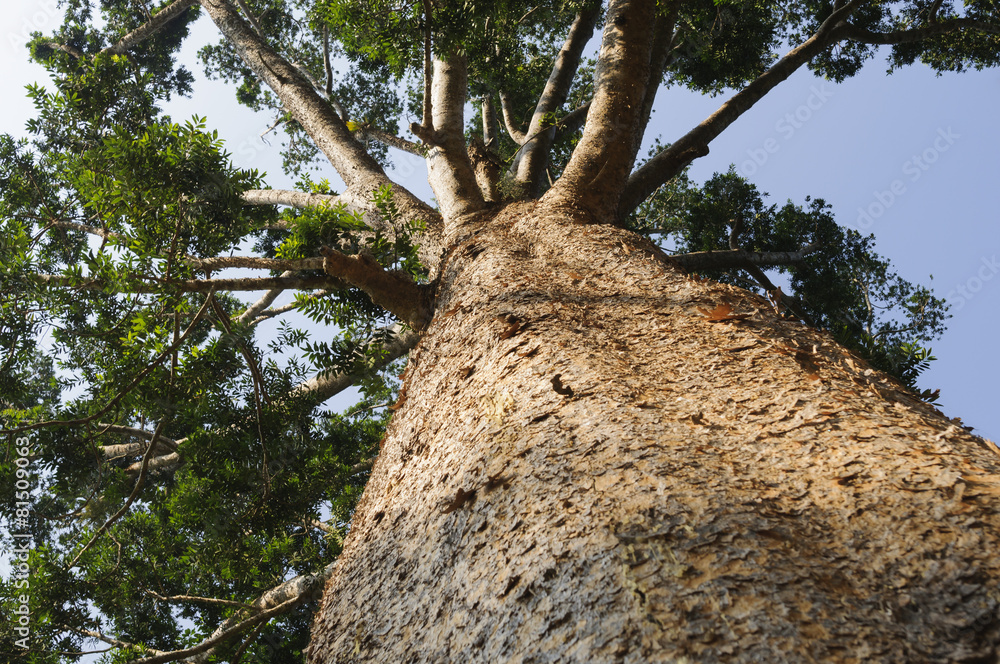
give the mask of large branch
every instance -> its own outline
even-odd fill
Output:
[[[213,271],[230,268],[280,270],[290,272],[308,270],[322,270],[322,258],[290,259],[275,259],[251,256],[221,256],[209,258],[185,258],[182,262],[195,269]],[[291,274],[282,274],[284,278],[291,277]]]
[[[214,290],[225,291],[255,291],[277,289],[311,290],[321,288],[341,290],[345,287],[344,281],[325,275],[320,276],[255,278],[163,280],[152,283],[138,283],[124,290],[133,293],[156,293],[169,288],[182,292],[193,292],[206,293]],[[103,290],[109,286],[104,281],[97,279],[79,283],[79,279],[58,275],[43,274],[35,277],[40,283],[50,286],[86,290]]]
[[[115,44],[104,51],[113,54],[123,54],[137,44],[148,38],[166,26],[169,22],[178,17],[191,7],[198,4],[199,0],[175,0],[174,2],[158,11],[149,21],[124,36]]]
[[[252,205],[279,205],[304,209],[310,207],[323,205],[333,207],[342,204],[346,205],[346,200],[341,196],[312,193],[288,190],[264,189],[262,190],[247,190],[243,192],[242,198],[245,203]]]
[[[796,251],[784,252],[750,252],[742,250],[707,251],[673,255],[670,258],[679,263],[685,268],[692,270],[745,268],[749,266],[785,266],[799,264],[810,254],[817,250],[818,246],[810,245]]]
[[[644,134],[652,113],[652,108],[666,69],[672,60],[673,49],[678,34],[675,29],[681,3],[681,0],[674,0],[667,9],[666,13],[657,17],[657,23],[654,30],[655,35],[652,50],[650,64],[650,73],[640,117],[640,131]]]
[[[252,603],[252,607],[274,616],[287,611],[301,603],[313,598],[314,593],[321,591],[326,581],[332,574],[336,563],[332,562],[315,574],[297,576],[267,591]],[[196,646],[198,652],[189,652],[188,656],[194,655],[188,661],[192,664],[199,664],[208,660],[214,652],[214,646],[224,641],[223,635],[237,633],[237,628],[250,622],[238,623],[236,617],[231,617],[220,624],[203,644],[210,643],[209,647]],[[154,664],[147,660],[138,660],[135,664]],[[284,611],[277,610],[285,607]]]
[[[106,445],[101,448],[103,456],[107,459],[145,454],[149,446],[148,442],[143,443],[130,443],[118,445]],[[144,439],[146,441],[152,440],[154,432],[133,427],[103,423],[98,423],[102,433],[106,432],[122,434]],[[176,451],[180,441],[176,441],[161,435],[158,439],[158,444],[172,451]]]
[[[846,23],[838,26],[836,31],[838,39],[848,39],[869,44],[890,45],[919,41],[964,29],[992,34],[1000,34],[1000,24],[995,24],[979,21],[972,19],[956,18],[938,22],[932,22],[923,27],[885,33],[878,33]]]
[[[512,115],[512,109],[509,94],[502,90],[499,93],[501,104],[501,112],[504,126],[510,138],[518,145],[523,145],[527,138],[527,134],[519,129]]]
[[[432,126],[428,127],[413,123],[410,128],[413,133],[431,148],[428,154],[428,179],[447,225],[485,208],[485,204],[467,151],[464,134],[464,108],[468,86],[467,57],[455,54],[447,58],[435,57],[433,62],[432,101]]]
[[[314,88],[313,84],[292,64],[278,54],[241,16],[228,0],[202,0],[202,5],[245,64],[270,87],[285,107],[313,140],[334,167],[348,188],[341,197],[348,203],[362,209],[371,209],[375,193],[380,187],[391,186],[393,199],[402,216],[409,220],[423,219],[429,229],[421,244],[435,245],[432,255],[440,256],[440,215],[403,187],[393,184],[381,167],[354,136],[332,107]],[[432,269],[437,265],[427,265]]]
[[[429,324],[433,311],[433,300],[427,287],[419,285],[406,275],[387,271],[372,258],[366,254],[349,255],[323,246],[320,251],[324,258],[323,269],[330,275],[348,282],[366,292],[375,303],[396,315],[416,330],[422,330]]]
[[[260,313],[266,309],[284,292],[283,289],[273,289],[268,291],[242,313],[239,316],[236,321],[240,325],[252,322]],[[279,276],[286,277],[290,277],[293,273],[290,271],[286,271]]]
[[[595,76],[595,89],[582,138],[574,150],[562,176],[546,194],[543,200],[580,209],[596,220],[609,221],[617,211],[620,198],[641,141],[640,124],[642,106],[649,77],[656,8],[656,0],[613,0],[608,10]]]
[[[427,149],[419,144],[381,130],[368,124],[362,124],[357,126],[356,133],[362,138],[374,140],[383,144],[422,158],[427,156]]]
[[[512,167],[516,174],[516,180],[526,185],[530,196],[535,197],[540,190],[550,148],[555,136],[555,127],[551,123],[552,114],[562,106],[566,99],[579,65],[583,49],[592,37],[600,10],[600,3],[591,2],[576,16],[565,42],[556,57],[553,68],[536,105],[527,134],[538,137],[529,143],[519,152]]]
[[[318,404],[323,402],[354,384],[362,374],[371,369],[365,369],[364,371],[345,373],[324,372],[302,383],[292,390],[292,396],[305,397]],[[404,355],[415,346],[420,339],[420,335],[416,332],[405,330],[402,326],[397,324],[390,329],[396,338],[384,345],[379,359],[372,368],[381,369]]]
[[[661,151],[629,177],[618,211],[618,218],[623,218],[629,214],[661,185],[676,176],[692,159],[709,154],[709,143],[779,84],[791,76],[794,72],[837,40],[834,28],[855,9],[862,0],[852,0],[830,15],[813,35],[799,46],[791,50],[780,60],[746,87],[727,101],[709,117],[668,147]]]

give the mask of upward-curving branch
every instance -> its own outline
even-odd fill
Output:
[[[382,168],[355,137],[335,110],[315,89],[296,67],[276,52],[243,18],[228,0],[202,0],[201,4],[246,65],[252,69],[274,92],[288,111],[308,134],[337,171],[347,188],[341,197],[345,203],[361,209],[372,209],[371,201],[380,187],[391,186],[393,199],[402,217],[408,220],[422,220],[429,230],[422,242],[437,250],[434,254],[440,255],[438,236],[441,217],[437,212],[406,189],[391,182]]]

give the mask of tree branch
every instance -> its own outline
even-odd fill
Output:
[[[383,131],[376,128],[368,124],[358,125],[357,133],[363,137],[372,139],[386,145],[414,155],[422,158],[427,156],[428,150],[423,146],[417,143]]]
[[[168,602],[193,602],[212,605],[233,607],[241,609],[247,609],[252,610],[257,609],[253,605],[237,601],[206,597],[186,595],[163,596],[149,589],[144,589],[144,592],[158,600]]]
[[[264,189],[262,190],[247,190],[243,192],[242,198],[245,203],[252,205],[279,205],[304,209],[310,207],[323,205],[333,207],[345,204],[342,196],[302,192],[290,190]]]
[[[123,54],[137,44],[143,41],[163,28],[171,21],[181,15],[192,6],[198,4],[199,0],[175,0],[174,2],[160,10],[147,22],[124,36],[115,44],[104,51],[113,54]]]
[[[178,452],[170,452],[170,453],[154,456],[147,462],[140,461],[129,465],[125,468],[125,472],[132,477],[141,472],[145,466],[148,475],[150,473],[173,472],[181,465],[182,459]]]
[[[869,44],[890,45],[918,41],[950,33],[961,29],[972,30],[992,34],[1000,34],[1000,24],[995,24],[964,18],[955,18],[943,21],[935,21],[923,27],[885,33],[878,33],[846,23],[837,27],[836,32],[839,39],[847,39]]]
[[[295,272],[307,270],[323,270],[322,258],[288,259],[275,259],[251,256],[222,256],[209,258],[186,258],[182,261],[189,266],[197,270],[214,271],[230,268],[263,269],[268,270],[281,270],[286,271],[282,278],[291,277]]]
[[[113,515],[107,519],[86,544],[77,554],[65,569],[68,570],[73,568],[82,556],[110,526],[123,516],[134,502],[144,486],[149,462],[156,445],[158,438],[170,417],[165,417],[160,420],[154,432],[148,448],[142,460],[138,478],[133,489],[127,498],[123,506]]]
[[[410,128],[415,135],[431,147],[428,156],[428,177],[446,224],[481,210],[485,206],[466,147],[464,133],[464,107],[468,85],[467,61],[464,55],[453,55],[445,59],[435,56],[432,88],[433,110],[432,129],[413,123]]]
[[[431,24],[432,14],[432,8],[430,0],[423,0],[424,28],[424,48],[423,73],[424,77],[422,118],[421,129],[432,134],[435,130],[432,103],[432,28]]]
[[[244,1],[245,0],[236,0],[237,3],[240,9],[253,27],[257,34],[263,37],[263,30],[261,25],[257,19],[250,10]]]
[[[138,284],[125,290],[132,293],[154,293],[169,288],[182,292],[208,293],[214,290],[227,291],[255,291],[277,289],[309,290],[321,288],[340,290],[346,286],[342,281],[325,276],[213,279],[158,280],[153,283]],[[34,276],[40,283],[54,287],[77,288],[83,290],[104,290],[108,285],[98,278],[79,285],[76,279],[60,275],[51,275],[43,274]]]
[[[154,433],[146,430],[127,426],[101,423],[96,424],[102,429],[101,433],[107,432],[128,435],[144,439],[148,443],[130,443],[119,445],[107,445],[101,447],[104,458],[108,459],[143,454],[149,449],[148,441],[153,439]],[[176,451],[179,442],[161,435],[157,443],[172,451]]]
[[[217,645],[235,637],[242,632],[274,617],[288,612],[295,608],[305,598],[293,598],[271,609],[264,611],[225,630],[195,646],[186,649],[163,653],[147,658],[132,660],[127,664],[161,664],[174,661],[208,652]],[[205,661],[206,657],[195,661]]]
[[[650,74],[642,107],[640,123],[640,131],[644,134],[652,112],[652,108],[666,68],[672,60],[673,49],[678,34],[675,29],[681,3],[680,0],[674,0],[665,13],[657,17],[657,22],[654,32],[654,40],[652,48]]]
[[[56,221],[50,221],[45,226],[45,230],[55,228],[78,231],[88,233],[105,239],[126,240],[126,237],[118,233],[106,230],[102,228],[74,222]]]
[[[202,0],[201,4],[246,65],[256,73],[271,89],[331,163],[348,187],[342,197],[347,204],[370,211],[375,194],[380,187],[391,186],[393,199],[403,218],[410,220],[422,219],[429,230],[422,239],[422,245],[432,246],[423,260],[431,260],[425,264],[433,270],[440,255],[440,215],[406,189],[393,184],[376,161],[354,137],[344,122],[295,66],[279,55],[239,14],[228,0]]]
[[[657,1],[653,0],[613,0],[608,9],[595,76],[595,91],[581,140],[574,150],[562,176],[542,199],[557,205],[577,208],[602,221],[611,221],[619,208],[619,201],[641,141],[640,120],[649,74]]]
[[[843,21],[863,0],[852,0],[832,13],[809,39],[790,51],[779,61],[742,90],[727,101],[709,117],[675,142],[660,152],[638,169],[629,177],[618,211],[618,218],[622,219],[629,214],[661,185],[676,176],[693,159],[708,154],[710,142],[779,84],[792,75],[796,70],[837,40],[834,28]]]
[[[349,373],[322,372],[296,386],[288,395],[292,398],[304,398],[315,405],[320,404],[355,384],[361,377],[371,371],[380,370],[404,355],[417,345],[422,336],[398,323],[385,330],[394,336],[393,340],[384,345],[378,358],[372,365]],[[182,462],[182,457],[178,452],[152,458],[149,465],[150,470],[165,472],[176,470]],[[134,464],[125,470],[130,473],[139,471],[139,464]],[[188,439],[184,438],[176,441],[179,447]],[[358,467],[352,467],[351,473],[362,472]]]
[[[64,630],[74,632],[95,639],[102,641],[117,648],[126,649],[137,649],[151,652],[155,655],[162,655],[166,652],[144,646],[118,640],[107,636],[102,633],[82,628],[78,628],[63,624],[58,626]]]
[[[285,582],[269,590],[250,605],[255,609],[264,610],[256,618],[266,614],[270,617],[286,612],[298,604],[311,598],[314,592],[322,589],[323,585],[333,572],[335,566],[335,562],[328,565],[315,575],[301,575]],[[192,664],[197,664],[207,661],[212,653],[212,647],[228,639],[252,625],[250,620],[236,624],[236,618],[232,617],[222,622],[208,639],[197,646],[198,652],[191,652],[193,648],[183,657],[197,655],[191,659]],[[128,664],[157,664],[157,662],[145,660],[138,660]],[[205,644],[212,644],[206,649]]]
[[[555,128],[551,122],[552,116],[564,103],[578,68],[583,50],[593,35],[597,19],[600,13],[600,3],[591,2],[576,16],[568,35],[554,62],[553,68],[536,105],[527,134],[537,138],[518,153],[511,168],[517,181],[526,184],[530,196],[536,196],[540,190],[550,147],[555,137]]]
[[[367,369],[363,371],[348,373],[339,373],[323,372],[300,384],[290,392],[292,396],[305,396],[318,404],[323,402],[354,384]],[[402,325],[396,324],[388,330],[393,333],[395,338],[383,347],[381,356],[372,368],[377,370],[382,368],[404,355],[420,341],[420,334],[405,329]]]
[[[253,304],[244,311],[237,319],[237,324],[241,325],[249,322],[256,318],[259,313],[271,305],[284,290],[282,289],[272,289],[267,292]],[[291,271],[286,271],[280,277],[289,277],[295,274]]]
[[[688,270],[724,269],[743,268],[751,265],[756,266],[781,266],[799,264],[810,254],[820,248],[816,245],[809,245],[797,251],[785,252],[749,252],[741,249],[725,251],[707,251],[673,255],[670,257]]]
[[[489,149],[496,150],[497,130],[498,124],[495,105],[492,92],[482,98],[481,103],[481,107],[483,138],[484,145]]]
[[[512,140],[518,145],[523,145],[527,138],[527,134],[518,129],[513,119],[511,105],[509,96],[506,92],[501,90],[499,93],[501,104],[501,113],[505,129]]]
[[[375,303],[396,315],[416,330],[423,330],[429,324],[433,311],[433,302],[427,288],[419,285],[406,275],[387,271],[372,258],[366,254],[348,255],[324,246],[319,251],[324,257],[323,268],[327,274],[346,281],[366,292]]]

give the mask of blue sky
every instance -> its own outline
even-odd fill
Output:
[[[941,389],[941,409],[992,440],[1000,440],[1000,406],[997,402],[1000,356],[993,344],[1000,319],[1000,181],[1000,130],[996,106],[1000,98],[1000,70],[939,76],[920,65],[886,76],[884,60],[876,58],[859,75],[839,85],[823,81],[803,70],[786,81],[712,143],[710,155],[694,163],[691,175],[698,182],[733,164],[778,205],[789,199],[801,204],[807,194],[830,201],[839,223],[876,235],[878,252],[890,259],[904,279],[925,284],[932,273],[935,293],[952,303],[947,333],[931,345],[938,359],[920,380],[922,388]],[[269,172],[268,183],[277,188],[291,185],[280,172],[279,139],[258,137],[272,120],[239,107],[224,84],[204,80],[192,58],[199,44],[212,37],[214,27],[202,18],[185,50],[186,61],[199,78],[192,99],[172,102],[167,110],[180,122],[198,113],[224,138],[237,166]],[[32,30],[50,31],[59,23],[56,0],[8,0],[0,22],[0,65],[7,94],[0,111],[0,131],[19,135],[33,109],[21,91],[28,82],[45,82],[44,70],[28,64],[22,42]],[[660,95],[651,129],[670,142],[712,113],[727,96],[711,98],[671,89]],[[397,154],[396,181],[429,198],[424,167],[417,158]]]

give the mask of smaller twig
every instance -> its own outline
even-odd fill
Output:
[[[213,605],[225,606],[229,606],[252,611],[259,611],[258,608],[246,603],[237,601],[206,597],[186,595],[164,596],[145,588],[144,592],[158,600],[168,602],[194,602]]]

